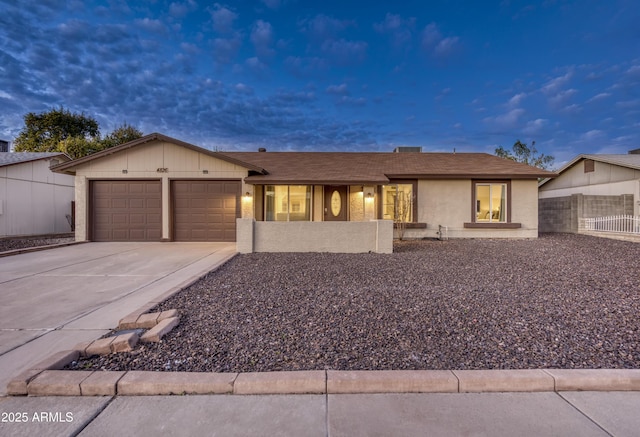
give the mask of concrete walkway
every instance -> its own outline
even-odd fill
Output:
[[[95,397],[0,397],[0,436],[59,436],[72,435],[93,436],[134,435],[191,435],[251,436],[262,435],[306,436],[606,436],[638,436],[640,432],[640,392],[575,392],[547,393],[398,394],[340,395],[282,395],[260,396],[246,395]]]
[[[0,258],[0,395],[6,394],[6,385],[11,378],[55,352],[72,348],[79,342],[94,340],[116,327],[120,319],[132,311],[170,292],[186,286],[236,254],[235,244],[223,243],[88,243]]]

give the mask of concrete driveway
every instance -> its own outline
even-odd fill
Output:
[[[116,327],[120,318],[169,291],[184,287],[235,255],[236,249],[235,243],[88,243],[0,258],[0,395],[5,394],[6,384],[13,376],[44,358],[50,353],[71,348],[80,342],[95,339]]]

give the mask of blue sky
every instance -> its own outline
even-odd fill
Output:
[[[104,134],[126,121],[146,133],[159,132],[200,146],[222,150],[292,150],[389,151],[398,146],[422,146],[424,151],[469,151],[493,153],[497,146],[509,147],[518,139],[529,144],[534,139],[539,151],[556,156],[556,167],[580,153],[624,153],[640,146],[640,4],[636,0],[528,1],[343,1],[275,0],[202,2],[193,0],[157,1],[26,0],[19,2],[0,0],[0,139],[13,140],[22,127],[24,114],[62,106],[97,118]]]

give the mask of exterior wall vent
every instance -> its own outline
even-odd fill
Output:
[[[584,162],[584,173],[594,172],[595,170],[595,161],[591,159],[585,159]]]
[[[400,146],[402,147],[397,147],[394,149],[394,153],[421,153],[422,151],[422,147],[404,146]]]

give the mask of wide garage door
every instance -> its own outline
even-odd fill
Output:
[[[236,242],[236,218],[240,217],[240,206],[239,202],[241,186],[240,181],[190,180],[177,180],[172,182],[173,215],[174,241],[205,241]]]
[[[162,214],[161,181],[134,180],[128,181],[123,180],[119,181],[91,181],[91,240],[96,241],[160,241],[162,237]]]

